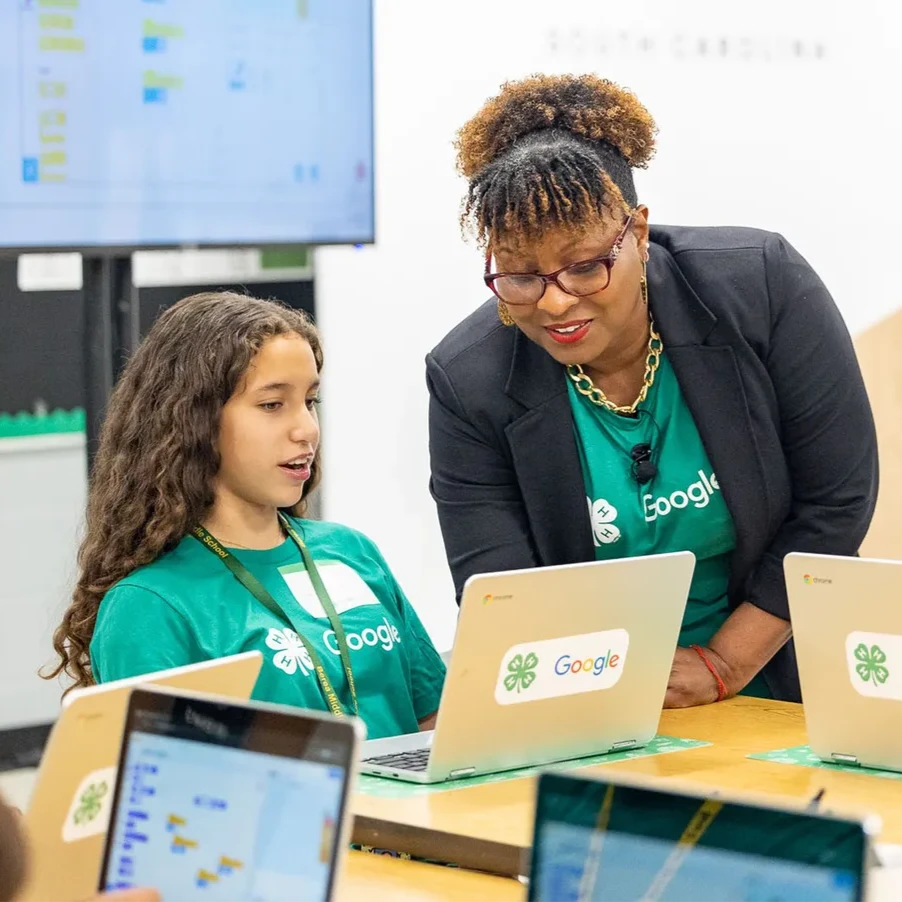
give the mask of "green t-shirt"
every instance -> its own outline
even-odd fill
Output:
[[[597,561],[687,550],[694,552],[696,565],[678,642],[680,646],[706,645],[729,616],[728,589],[731,553],[735,547],[734,525],[693,419],[666,355],[662,355],[655,380],[636,418],[623,417],[597,405],[577,391],[571,379],[567,377],[577,443],[583,471]],[[631,474],[631,449],[639,443],[650,443],[658,472],[650,482],[640,486]],[[742,694],[770,696],[760,675]]]
[[[308,656],[295,631],[252,596],[215,555],[189,535],[172,551],[120,581],[108,591],[101,602],[90,650],[95,679],[101,683],[253,650],[262,652],[265,660],[251,698],[325,711],[327,707]],[[293,520],[318,567],[345,630],[361,715],[371,739],[417,731],[420,720],[437,711],[446,669],[420,621],[373,542],[348,527],[320,521]],[[276,548],[262,551],[229,550],[251,571],[295,622],[303,624],[303,635],[316,649],[346,711],[353,709],[333,630],[308,577],[297,546],[289,539]]]

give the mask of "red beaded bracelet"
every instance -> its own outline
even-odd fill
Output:
[[[696,652],[716,681],[718,693],[716,701],[719,702],[725,699],[727,695],[727,687],[703,648],[697,645],[692,645],[689,647]]]

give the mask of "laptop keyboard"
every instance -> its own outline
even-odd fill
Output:
[[[425,748],[411,751],[364,759],[366,763],[410,771],[426,771],[429,759],[430,749]]]

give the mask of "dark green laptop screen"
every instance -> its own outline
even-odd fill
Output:
[[[541,777],[535,829],[529,900],[561,902],[572,900],[667,902],[783,902],[849,902],[862,899],[862,873],[866,844],[863,826],[806,813],[783,812],[557,775]]]

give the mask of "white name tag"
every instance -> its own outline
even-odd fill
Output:
[[[338,614],[357,607],[368,605],[378,605],[379,601],[373,592],[356,571],[342,562],[331,562],[322,564],[317,563],[317,569]],[[280,568],[280,572],[299,605],[310,615],[317,618],[326,618],[327,614],[317,596],[306,569],[300,564]]]

